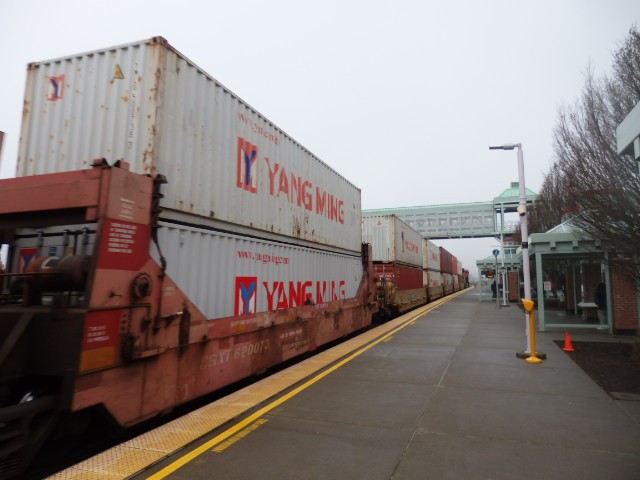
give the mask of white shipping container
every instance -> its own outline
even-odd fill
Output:
[[[21,137],[17,167],[17,177],[89,168],[93,159],[104,158],[110,163],[120,159],[128,162],[132,171],[143,174],[164,174],[170,183],[163,187],[163,217],[187,222],[240,231],[220,223],[262,230],[265,238],[287,237],[299,244],[319,244],[357,253],[361,247],[361,191],[334,171],[233,93],[174,49],[161,36],[149,40],[32,64],[28,70]]]
[[[397,262],[422,268],[423,261],[422,244],[422,236],[394,215],[375,215],[373,216],[364,216],[362,222],[363,242],[372,244],[373,256],[373,261],[386,262]]]
[[[91,255],[95,244],[95,224],[87,224],[85,225],[71,225],[67,228],[53,227],[21,228],[16,231],[16,237],[13,246],[12,255],[8,262],[14,272],[21,273],[25,272],[29,263],[37,257],[64,257],[68,255]]]
[[[457,259],[456,266],[456,271],[453,273],[457,275],[462,275],[462,262],[458,260]]]
[[[168,259],[167,272],[181,289],[207,318],[220,318],[293,307],[304,304],[307,298],[315,304],[326,303],[335,300],[355,297],[363,275],[362,263],[359,257],[260,240],[227,233],[164,223],[159,230],[159,240],[164,256]],[[156,249],[152,248],[153,255],[157,258]]]
[[[444,284],[443,275],[440,271],[429,270],[425,273],[427,273],[428,279],[428,284],[426,284],[430,287],[436,287],[441,286]]]
[[[423,268],[433,270],[440,271],[440,248],[428,239],[423,238]]]

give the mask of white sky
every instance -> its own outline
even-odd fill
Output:
[[[609,72],[612,54],[634,24],[640,26],[639,0],[437,1],[326,0],[312,3],[301,0],[208,0],[56,0],[0,0],[0,131],[7,132],[0,161],[0,178],[14,176],[27,63],[136,41],[159,35],[362,190],[363,209],[483,201],[487,201],[498,195],[517,179],[516,152],[488,152],[489,144],[523,143],[527,187],[537,191],[552,160],[552,131],[559,105],[577,100],[589,62],[598,73]],[[488,256],[497,241],[490,239],[439,242],[474,272],[475,260]]]

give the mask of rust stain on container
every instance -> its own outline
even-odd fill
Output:
[[[293,228],[292,235],[297,238],[301,238],[301,227],[299,221],[297,217],[293,217],[292,220]]]
[[[30,101],[29,103],[26,99],[23,103],[23,123],[26,117],[28,117],[28,116],[30,112]]]

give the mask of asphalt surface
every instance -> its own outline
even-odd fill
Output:
[[[409,323],[391,337],[362,353],[272,409],[223,444],[187,461],[165,478],[195,480],[206,479],[358,479],[511,479],[526,478],[549,479],[640,479],[640,402],[615,400],[590,379],[553,341],[563,337],[565,332],[537,333],[538,350],[547,354],[547,360],[536,366],[515,357],[525,347],[524,314],[516,305],[499,310],[493,302],[478,302],[477,290],[471,290]],[[138,478],[164,478],[151,475],[189,453],[187,448]]]

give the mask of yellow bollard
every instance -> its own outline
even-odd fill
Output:
[[[529,314],[529,327],[530,341],[531,343],[530,348],[531,352],[529,357],[525,361],[532,364],[537,364],[542,363],[541,359],[537,357],[535,337],[535,329],[534,304],[533,300],[526,299],[522,299],[522,301],[524,308]]]

